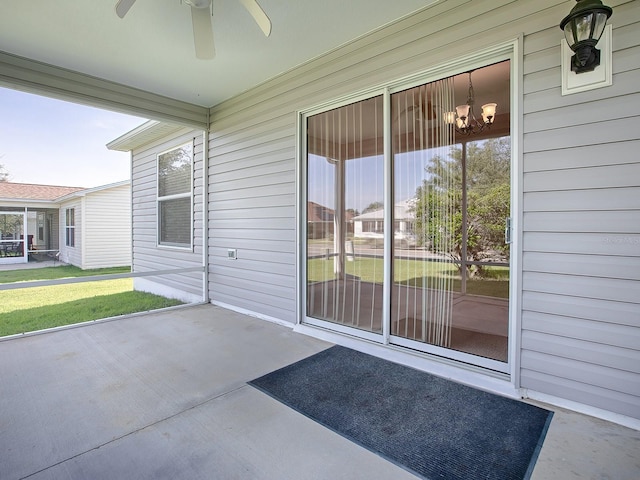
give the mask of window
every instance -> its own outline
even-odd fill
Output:
[[[68,208],[65,212],[65,245],[71,247],[75,246],[75,208]]]
[[[191,248],[192,230],[192,164],[193,148],[191,143],[179,147],[158,155],[158,245],[186,248]]]

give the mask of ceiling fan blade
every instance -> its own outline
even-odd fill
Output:
[[[197,58],[202,60],[213,59],[215,56],[215,51],[213,33],[210,11],[210,8],[199,8],[191,7],[191,11],[193,31],[195,49]]]
[[[136,0],[119,0],[116,5],[115,7],[116,13],[120,18],[124,18],[124,17],[133,5],[134,4]]]
[[[263,32],[265,36],[269,36],[271,32],[271,21],[263,10],[257,2],[256,0],[239,0],[254,19]]]

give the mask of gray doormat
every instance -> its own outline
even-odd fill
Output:
[[[424,479],[469,480],[522,480],[530,477],[553,413],[526,403],[485,392],[340,346],[334,346],[324,351],[249,382],[253,386],[328,428]]]

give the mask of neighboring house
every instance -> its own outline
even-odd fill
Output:
[[[384,217],[385,209],[376,209],[354,217],[354,238],[375,238],[383,233]],[[401,234],[410,233],[414,231],[415,219],[415,199],[410,199],[394,204],[394,233]]]
[[[66,187],[0,182],[0,228],[2,234],[0,263],[25,263],[30,260],[52,258],[86,269],[116,266],[127,266],[131,264],[131,210],[130,181],[124,181],[94,188]],[[28,238],[25,250],[24,238]],[[11,247],[17,243],[17,248]]]
[[[299,332],[346,345],[501,394],[537,399],[637,427],[640,423],[640,133],[636,126],[640,93],[640,1],[612,0],[612,70],[604,52],[602,66],[592,75],[575,76],[565,64],[559,23],[575,2],[563,0],[445,0],[388,24],[281,74],[207,108],[149,96],[137,89],[109,88],[77,74],[62,93],[73,99],[77,82],[90,86],[98,104],[148,113],[158,119],[111,142],[110,148],[132,152],[133,270],[144,272],[182,271],[154,278],[152,286],[287,325]],[[509,247],[510,280],[503,297],[464,295],[432,284],[429,272],[409,273],[399,281],[392,275],[405,262],[389,247],[380,252],[351,254],[368,261],[369,271],[343,259],[349,252],[334,240],[333,262],[308,239],[309,191],[315,203],[333,208],[335,220],[382,197],[389,213],[399,198],[408,198],[426,180],[425,165],[448,156],[447,145],[460,144],[459,156],[476,147],[468,139],[508,139],[509,216],[506,230]],[[474,137],[452,136],[449,113],[467,100],[469,75],[473,74],[478,118],[480,105],[498,104],[493,126]],[[13,62],[17,84],[45,91],[52,82]],[[604,71],[603,85],[563,95],[563,83],[590,81]],[[475,333],[494,348],[478,351],[456,341],[458,336],[473,340]],[[65,69],[46,70],[56,81],[69,75]],[[459,181],[460,188],[473,199],[472,181]],[[385,216],[387,241],[393,234],[393,217]],[[167,178],[176,178],[175,188],[168,188]],[[194,99],[201,90],[186,88]],[[446,323],[460,312],[463,320]],[[414,249],[412,259],[417,265],[419,249]],[[166,71],[157,78],[170,82]],[[221,85],[210,80],[212,91]]]

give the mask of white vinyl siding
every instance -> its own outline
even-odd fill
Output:
[[[130,184],[128,184],[94,192],[87,195],[84,202],[84,226],[83,235],[85,247],[83,257],[83,269],[131,265],[131,203]]]
[[[560,48],[553,26],[525,37],[524,86],[524,174],[522,336],[521,383],[525,388],[638,418],[640,414],[640,203],[640,162],[637,155],[640,137],[633,125],[638,122],[638,87],[640,44],[637,32],[640,25],[640,7],[636,2],[605,2],[613,7],[613,86],[563,97],[560,93]]]
[[[120,182],[116,184],[107,185],[83,191],[62,202],[60,209],[60,260],[83,269],[101,268],[131,265],[131,188],[129,182]],[[69,207],[74,209],[75,223],[75,247],[70,247],[65,245],[65,223],[66,211]]]
[[[133,214],[133,256],[132,263],[134,272],[147,272],[181,268],[202,267],[203,263],[202,241],[203,229],[202,205],[203,199],[203,132],[184,129],[175,135],[134,150],[132,170],[133,188],[132,192]],[[193,144],[193,172],[192,179],[193,187],[192,204],[193,214],[192,237],[193,246],[188,249],[169,248],[157,245],[158,228],[157,213],[157,158],[159,153],[172,149],[186,143]],[[203,273],[195,271],[177,274],[136,278],[134,282],[135,288],[177,298],[186,301],[202,300],[203,294]]]
[[[637,117],[640,4],[627,0],[607,1],[613,8],[614,86],[564,97],[560,96],[560,42],[564,36],[557,26],[573,5],[563,0],[450,0],[436,5],[305,64],[212,109],[209,154],[209,289],[211,300],[292,323],[296,322],[296,228],[298,215],[296,173],[296,112],[389,82],[523,36],[524,61],[521,65],[524,94],[524,136],[513,140],[524,155],[517,184],[524,189],[516,193],[520,226],[522,272],[513,272],[521,278],[523,292],[517,292],[518,320],[521,324],[521,355],[517,360],[516,385],[640,419],[640,344],[614,340],[621,334],[637,338],[640,327],[639,281],[640,200]],[[238,260],[227,259],[229,248],[237,249]]]

